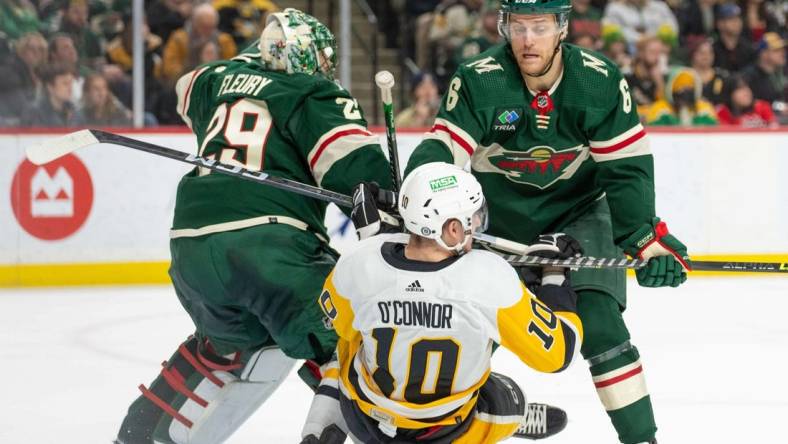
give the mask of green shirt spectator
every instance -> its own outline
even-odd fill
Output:
[[[64,8],[60,29],[61,32],[71,35],[78,51],[81,63],[92,67],[103,55],[101,44],[99,37],[90,29],[88,19],[88,6],[85,0],[71,0]]]
[[[34,6],[28,0],[5,0],[0,5],[0,32],[5,34],[9,40],[15,40],[25,34],[39,31],[40,25],[37,12]]]

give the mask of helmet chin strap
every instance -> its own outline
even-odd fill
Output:
[[[472,235],[472,231],[466,231],[464,234],[463,240],[459,242],[455,245],[450,247],[444,241],[441,236],[435,239],[439,246],[449,251],[457,256],[461,256],[465,254],[464,246],[468,240]]]
[[[554,51],[551,57],[549,62],[544,70],[540,73],[536,75],[525,74],[527,77],[538,78],[543,76],[547,74],[553,66],[556,55],[560,52],[560,47],[562,40],[560,33],[558,37],[558,41],[554,49]]]

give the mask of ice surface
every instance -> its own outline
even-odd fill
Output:
[[[0,444],[75,443],[109,443],[114,438],[129,403],[138,395],[137,384],[150,382],[158,373],[160,364],[191,331],[191,323],[169,287],[120,287],[0,291]],[[635,345],[639,348],[656,412],[660,443],[765,443],[788,442],[785,424],[788,413],[788,323],[784,321],[788,307],[788,278],[695,278],[679,289],[642,289],[629,280],[630,306],[625,314]],[[585,363],[580,359],[565,372],[557,375],[538,375],[502,349],[493,358],[493,370],[511,376],[520,382],[529,399],[552,403],[567,410],[571,422],[563,433],[545,442],[554,443],[590,444],[618,442],[595,393]],[[265,405],[230,439],[228,443],[296,443],[310,400],[309,391],[293,373]]]

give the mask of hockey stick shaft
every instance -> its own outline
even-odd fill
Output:
[[[149,153],[212,170],[224,174],[267,185],[276,188],[346,207],[352,207],[352,200],[349,196],[288,179],[272,176],[262,171],[251,171],[239,166],[222,163],[212,159],[202,157],[116,134],[98,130],[88,129],[69,134],[42,144],[28,147],[26,151],[27,157],[32,163],[40,165],[58,158],[84,147],[101,143],[118,145]]]
[[[239,166],[225,164],[217,161],[112,133],[98,130],[81,130],[38,145],[28,147],[26,151],[28,160],[37,165],[41,165],[82,148],[101,143],[115,144],[213,170],[219,173],[237,177],[346,207],[352,207],[352,199],[348,196],[292,180],[271,176],[261,171],[251,171]],[[527,251],[528,246],[504,239],[484,234],[474,234],[475,243],[514,253],[501,255],[513,265],[555,266],[589,268],[640,268],[646,264],[647,260],[615,258],[595,258],[585,257],[566,259],[549,259],[531,256],[522,256],[522,252]],[[693,269],[701,271],[750,272],[765,272],[788,273],[788,262],[735,262],[713,261],[693,261]]]
[[[399,192],[401,185],[401,178],[395,126],[394,123],[393,100],[392,91],[395,81],[394,76],[388,71],[379,71],[375,77],[375,81],[380,90],[384,113],[384,120],[386,129],[388,150],[392,177],[393,191]]]
[[[551,259],[535,256],[528,256],[527,253],[531,250],[529,246],[505,239],[481,233],[475,233],[473,236],[474,242],[501,256],[513,266],[552,266],[578,268],[629,268],[634,269],[646,266],[647,260],[616,258],[601,258],[581,257],[566,259]]]
[[[639,259],[582,257],[566,259],[550,259],[532,256],[522,256],[523,252],[528,251],[529,246],[504,239],[484,234],[474,234],[474,241],[480,245],[508,252],[513,254],[504,254],[496,251],[513,266],[533,265],[538,266],[555,266],[577,268],[618,268],[637,269],[646,265],[648,260]],[[773,273],[788,273],[788,262],[755,262],[711,261],[692,261],[692,271],[746,272]]]

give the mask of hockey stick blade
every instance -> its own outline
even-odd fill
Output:
[[[82,148],[88,146],[100,143],[91,130],[87,129],[68,134],[54,139],[50,139],[45,142],[30,146],[26,148],[26,156],[29,161],[36,165],[42,165]]]

